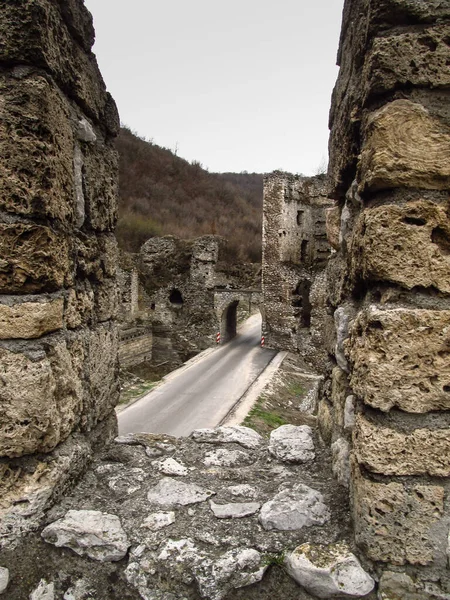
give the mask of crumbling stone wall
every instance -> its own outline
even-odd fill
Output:
[[[317,368],[322,369],[327,356],[323,349],[322,332],[325,315],[325,291],[326,285],[324,269],[331,250],[326,234],[325,221],[325,209],[332,205],[328,199],[328,183],[325,176],[309,177],[297,176],[281,172],[274,172],[264,178],[263,231],[263,292],[265,317],[263,328],[268,346],[298,352],[310,363]]]
[[[450,593],[448,563],[450,444],[450,207],[449,203],[450,165],[448,160],[450,133],[449,92],[450,78],[450,2],[434,0],[346,0],[339,56],[340,72],[331,109],[330,172],[336,206],[328,214],[329,241],[339,250],[331,259],[328,271],[329,305],[334,314],[334,326],[330,317],[327,345],[335,363],[319,412],[323,436],[333,443],[336,473],[345,484],[348,474],[348,456],[351,449],[351,495],[356,544],[376,566],[381,577],[380,592],[382,598],[444,598]]]
[[[139,270],[145,298],[145,303],[151,320],[153,332],[153,361],[155,365],[164,364],[168,367],[176,367],[200,351],[212,345],[216,329],[216,319],[214,309],[215,266],[218,260],[219,240],[214,236],[206,236],[193,240],[182,240],[169,235],[162,238],[151,238],[142,246],[139,257]]]
[[[142,291],[139,280],[138,270],[134,264],[135,255],[120,252],[122,266],[118,270],[119,312],[120,327],[119,332],[119,361],[121,368],[126,368],[134,367],[143,363],[150,363],[152,359],[153,343],[153,335],[152,326],[149,316],[149,311],[142,300]]]
[[[226,240],[215,235],[208,235],[192,240],[184,240],[171,236],[149,239],[142,247],[139,255],[138,266],[142,287],[143,303],[151,321],[153,333],[153,365],[163,364],[167,367],[176,367],[199,352],[215,344],[216,334],[220,329],[221,315],[217,315],[215,303],[215,290],[241,289],[251,287],[258,280],[254,265],[237,266],[233,270],[220,258],[226,247]],[[240,302],[238,309],[242,310],[244,302]]]
[[[112,142],[120,127],[116,106],[106,90],[91,49],[94,39],[93,20],[81,1],[26,0],[19,2],[6,1],[0,4],[0,234],[0,479],[1,543],[30,527],[35,516],[58,495],[76,473],[82,470],[97,441],[107,441],[116,430],[114,407],[118,399],[117,346],[116,242],[113,234],[117,205],[117,156]]]

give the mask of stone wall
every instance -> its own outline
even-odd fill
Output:
[[[117,156],[112,142],[120,127],[115,103],[107,92],[91,49],[95,37],[91,17],[81,1],[28,0],[0,3],[0,153],[2,158],[0,166],[0,391],[1,413],[0,435],[1,543],[32,526],[33,518],[69,484],[72,477],[83,469],[95,443],[107,441],[116,430],[114,407],[118,398],[117,347],[116,241],[113,233],[117,207]]]
[[[263,291],[265,318],[263,326],[267,346],[299,352],[308,362],[317,368],[322,369],[327,356],[323,349],[323,326],[325,311],[325,291],[326,285],[324,269],[331,250],[326,234],[325,223],[325,209],[332,205],[328,198],[328,183],[325,175],[309,178],[276,171],[264,178],[263,231]]]
[[[327,216],[331,244],[340,249],[331,259],[328,271],[329,305],[334,314],[334,325],[329,321],[328,349],[336,362],[319,409],[323,437],[334,443],[335,472],[345,484],[350,450],[352,508],[356,543],[378,570],[381,598],[445,598],[450,592],[448,564],[450,445],[450,240],[449,207],[450,169],[448,158],[450,131],[449,93],[450,77],[450,3],[434,0],[346,0],[339,56],[340,72],[331,109],[330,172],[335,206]]]
[[[221,330],[220,322],[223,314],[217,314],[218,308],[215,304],[215,290],[221,291],[252,287],[257,277],[254,265],[244,265],[231,269],[221,259],[221,254],[226,247],[226,240],[218,236],[209,235],[191,240],[184,240],[171,236],[150,239],[142,246],[139,256],[138,265],[144,306],[151,322],[153,333],[153,362],[155,366],[162,364],[174,368],[201,351],[215,344],[217,332]],[[248,307],[247,296],[239,305],[239,310]],[[223,306],[222,312],[228,308]]]

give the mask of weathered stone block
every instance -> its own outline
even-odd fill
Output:
[[[448,410],[450,406],[450,311],[446,310],[405,309],[381,310],[374,305],[360,313],[354,323],[347,349],[353,368],[351,379],[351,386],[355,393],[368,404],[383,411],[388,411],[393,407],[397,407],[407,412],[422,413],[434,410]]]
[[[445,206],[438,205],[430,201],[420,200],[402,206],[388,205],[368,209],[363,212],[356,227],[352,245],[352,276],[357,279],[391,281],[409,289],[419,286],[426,288],[433,287],[444,293],[450,293],[450,225]]]
[[[450,429],[431,430],[427,429],[416,429],[411,433],[407,434],[388,427],[383,427],[368,420],[363,415],[357,415],[354,437],[354,449],[357,461],[370,471],[386,475],[423,475],[428,474],[432,476],[445,477],[450,476]]]
[[[422,105],[406,100],[395,100],[371,114],[368,120],[364,136],[365,140],[359,165],[359,177],[361,191],[371,191],[403,187],[444,190],[450,188],[450,165],[446,157],[450,152],[450,129],[431,115]]]
[[[68,242],[64,237],[47,227],[23,224],[0,224],[0,293],[25,293],[48,292],[56,291],[65,285],[70,285],[72,281],[71,263]]]
[[[7,339],[20,338],[25,339],[36,338],[59,329],[63,328],[63,321],[64,301],[61,297],[50,301],[34,302],[26,302],[19,304],[15,304],[11,306],[0,304],[0,339]]]
[[[444,87],[450,85],[450,70],[448,66],[450,59],[450,47],[448,43],[450,29],[449,25],[437,25],[420,31],[408,31],[375,38],[371,50],[366,58],[364,69],[365,87],[365,95],[380,94],[401,87],[413,85],[423,87]]]
[[[83,150],[83,187],[88,224],[96,231],[110,231],[114,229],[117,218],[118,192],[117,176],[118,166],[118,153],[113,147],[97,144],[87,145]]]
[[[399,565],[407,563],[415,565],[426,565],[432,562],[434,551],[446,552],[444,548],[440,548],[433,531],[443,514],[444,504],[444,490],[441,486],[425,485],[415,485],[409,490],[401,484],[392,482],[387,484],[374,482],[364,478],[360,473],[356,473],[353,484],[353,504],[355,531],[355,539],[358,546],[364,550],[369,559]]]
[[[83,429],[89,430],[111,413],[118,402],[119,398],[118,365],[118,347],[119,341],[117,328],[115,324],[105,324],[89,332],[87,342],[86,360],[85,364],[87,369],[87,385],[85,389],[84,404],[84,410],[82,418]]]
[[[102,282],[95,285],[94,287],[95,309],[96,317],[100,323],[101,322],[116,318],[118,314],[118,293],[117,284],[115,279],[105,279]]]
[[[78,232],[75,241],[77,260],[77,274],[94,282],[102,281],[106,277],[116,277],[118,262],[118,251],[117,242],[113,234],[89,235]]]
[[[94,307],[94,293],[88,283],[85,289],[70,289],[67,298],[65,313],[65,318],[66,324],[69,329],[73,329],[91,321]]]
[[[26,0],[19,3],[3,3],[0,7],[0,27],[3,33],[0,49],[0,61],[9,64],[33,64],[49,71],[63,90],[76,99],[86,112],[97,120],[102,120],[106,105],[110,101],[94,55],[85,51],[72,37],[62,18],[58,4],[47,0]]]
[[[16,457],[37,452],[49,452],[60,442],[66,439],[77,423],[83,406],[81,376],[80,370],[83,358],[82,348],[79,342],[69,345],[61,340],[50,346],[47,354],[42,351],[35,352],[32,358],[24,354],[0,348],[0,399],[2,407],[2,418],[0,428],[0,456]]]
[[[0,78],[0,96],[2,103],[0,126],[0,152],[2,159],[0,166],[0,209],[14,214],[44,216],[72,222],[74,214],[73,183],[73,135],[70,122],[69,105],[55,86],[42,76],[32,75],[21,78],[15,78],[2,74]]]

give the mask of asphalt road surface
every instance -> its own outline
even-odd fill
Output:
[[[271,361],[277,351],[260,348],[261,328],[261,318],[259,314],[249,318],[234,339],[213,351],[179,372],[169,375],[163,384],[118,414],[120,435],[133,432],[165,433],[179,437],[189,435],[194,429],[217,426]]]

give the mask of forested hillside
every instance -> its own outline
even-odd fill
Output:
[[[149,237],[170,234],[183,238],[191,238],[206,234],[217,234],[229,239],[228,260],[256,262],[261,261],[261,235],[263,183],[261,174],[235,173],[216,174],[207,172],[198,162],[191,163],[177,156],[171,151],[139,138],[128,129],[122,128],[116,143],[120,158],[120,189],[119,220],[117,231],[120,247],[131,252],[136,252]]]

